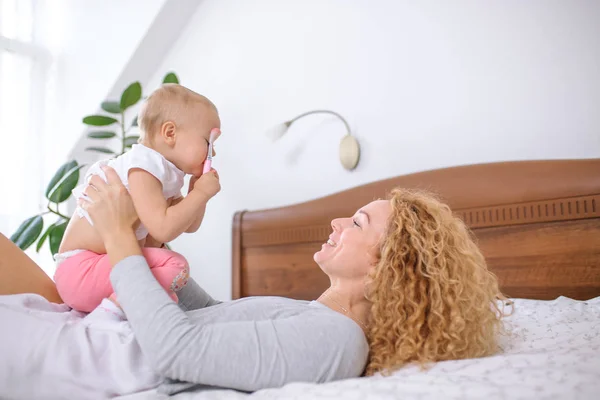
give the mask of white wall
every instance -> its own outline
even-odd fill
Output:
[[[220,172],[223,189],[209,205],[203,226],[197,234],[181,236],[172,245],[190,259],[193,276],[216,297],[226,299],[231,296],[231,218],[235,210],[266,208],[304,201],[374,180],[422,170],[464,164],[507,160],[600,157],[600,1],[480,1],[430,2],[347,0],[274,1],[205,0],[150,84],[154,88],[166,70],[176,70],[184,84],[212,99],[220,110],[223,134],[219,140],[214,165]],[[269,144],[263,134],[266,129],[303,111],[322,107],[331,108],[345,115],[362,145],[362,159],[354,173],[343,170],[337,159],[337,147],[344,128],[335,118],[316,116],[297,123],[279,143]],[[286,161],[288,153],[301,141],[308,141],[304,152],[292,166]]]
[[[165,0],[130,0],[126,1],[114,0],[62,0],[47,6],[49,12],[54,12],[55,19],[47,19],[50,30],[54,31],[54,39],[50,45],[54,55],[55,71],[58,76],[52,96],[49,100],[49,119],[54,135],[50,135],[44,147],[48,168],[43,182],[48,182],[57,168],[65,161],[72,148],[72,144],[82,133],[84,126],[81,121],[84,116],[98,112],[101,101],[102,102],[159,11]],[[61,28],[56,32],[58,24]]]
[[[165,55],[177,41],[199,5],[198,0],[155,0],[156,4],[139,3],[134,9],[144,5],[145,16],[140,20],[145,22],[144,26],[138,23],[140,36],[136,37],[139,42],[134,46],[135,50],[127,54],[128,61],[122,64],[117,78],[112,80],[112,85],[107,85],[103,99],[118,100],[124,89],[134,81],[142,82],[143,95],[147,94],[148,89],[145,85],[152,76],[157,73],[157,65],[161,64]],[[86,128],[72,148],[68,157],[77,159],[80,164],[90,165],[106,156],[96,152],[86,151],[87,147],[99,145],[97,140],[87,138],[86,132],[93,130],[93,128]],[[121,148],[120,138],[117,137],[109,141],[102,141],[103,145],[115,150]],[[137,113],[139,104],[126,112],[126,127],[130,124]],[[104,113],[100,108],[100,104],[95,102],[95,107],[88,110],[88,113],[97,112]],[[136,2],[128,2],[127,6],[135,6]],[[157,7],[162,3],[159,11],[148,5]],[[135,129],[128,132],[129,135],[137,133]],[[70,206],[74,209],[75,203],[71,201]]]

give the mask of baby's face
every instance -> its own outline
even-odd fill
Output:
[[[193,113],[186,117],[186,123],[178,129],[175,150],[176,165],[184,172],[198,177],[202,174],[204,163],[207,157],[210,134],[211,130],[215,128],[220,128],[220,120],[218,114],[212,107],[202,104],[200,104]]]

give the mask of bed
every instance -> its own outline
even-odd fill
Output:
[[[510,335],[502,337],[502,354],[480,359],[442,362],[425,371],[408,366],[387,377],[358,378],[321,385],[297,383],[280,388],[260,391],[251,395],[221,390],[176,395],[176,399],[269,398],[401,398],[405,399],[436,398],[460,399],[473,398],[596,398],[600,392],[600,249],[600,159],[503,162],[454,167],[416,173],[374,182],[303,203],[272,209],[236,212],[233,219],[232,294],[234,299],[249,296],[281,296],[310,300],[317,298],[327,287],[328,279],[313,262],[312,255],[329,236],[331,218],[351,215],[361,206],[376,198],[384,198],[390,189],[397,186],[424,189],[438,194],[473,231],[491,269],[498,277],[502,291],[513,299],[516,312],[505,320]],[[129,399],[144,398],[146,394],[125,397]]]

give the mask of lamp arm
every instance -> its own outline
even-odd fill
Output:
[[[290,120],[285,123],[288,127],[294,122],[299,119],[308,115],[315,114],[331,114],[339,118],[344,124],[347,130],[348,135],[352,136],[351,135],[351,130],[349,125],[345,119],[339,114],[333,111],[329,110],[313,110],[301,114]]]

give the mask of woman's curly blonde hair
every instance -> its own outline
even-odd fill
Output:
[[[502,328],[500,318],[505,314],[498,307],[497,299],[505,299],[499,290],[497,279],[487,268],[484,257],[475,243],[469,230],[462,221],[453,214],[449,207],[428,193],[395,188],[391,193],[390,200],[392,209],[385,236],[380,246],[380,256],[378,264],[370,275],[367,297],[372,303],[370,326],[368,337],[370,348],[370,357],[364,375],[372,375],[378,372],[386,374],[409,363],[416,363],[423,367],[430,362],[478,357],[490,355],[498,350],[497,337]]]

